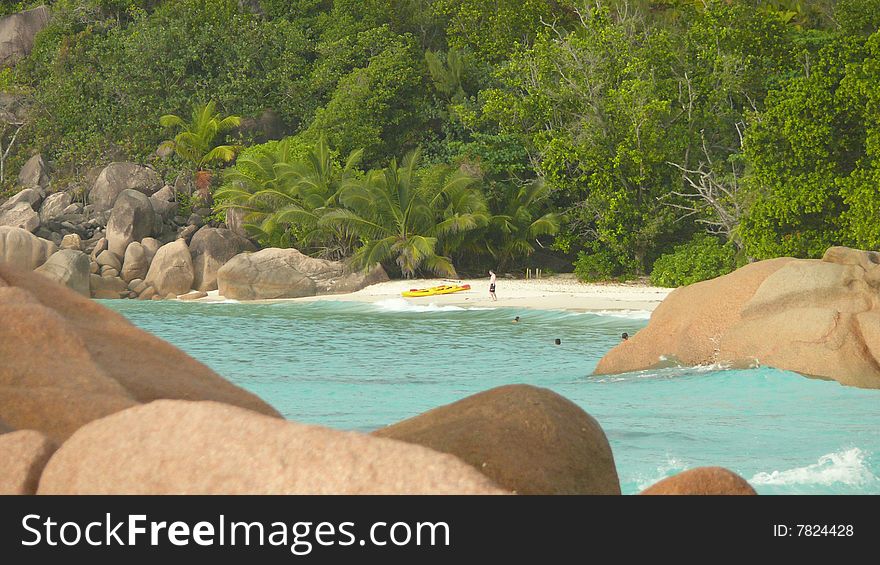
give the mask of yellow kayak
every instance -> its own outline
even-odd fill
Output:
[[[402,292],[402,296],[407,297],[419,297],[453,293],[468,290],[471,288],[467,283],[463,285],[443,285],[422,289],[412,289]]]

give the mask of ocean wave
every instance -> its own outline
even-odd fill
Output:
[[[394,298],[376,301],[371,305],[380,310],[390,312],[411,312],[415,313],[430,312],[478,311],[487,310],[494,310],[494,308],[478,307],[465,307],[450,305],[440,306],[434,303],[430,303],[426,305],[414,304],[402,298]]]
[[[595,315],[636,320],[649,320],[651,316],[652,312],[647,310],[602,310],[598,311],[589,312]]]
[[[851,448],[827,454],[820,457],[817,462],[803,467],[798,467],[782,471],[760,472],[754,475],[749,481],[752,485],[810,485],[829,486],[835,484],[842,484],[852,486],[863,486],[879,480],[873,473],[868,464],[868,454],[859,448]]]
[[[555,310],[563,313],[568,317],[595,316],[610,318],[616,318],[628,320],[633,320],[646,321],[650,319],[652,312],[647,310],[627,310],[598,310],[580,311],[572,312],[564,310]]]
[[[667,455],[667,461],[656,468],[656,474],[650,477],[640,476],[635,477],[635,481],[638,491],[642,491],[651,486],[664,479],[689,469],[689,465],[675,456]]]
[[[665,358],[661,357],[661,362],[669,362],[671,366],[610,375],[590,376],[588,382],[604,384],[623,382],[640,382],[648,380],[662,380],[703,378],[707,375],[715,376],[720,373],[739,370],[728,364],[720,363],[692,366],[673,364],[674,362]]]
[[[735,368],[729,363],[722,363],[716,362],[716,363],[692,366],[688,367],[681,367],[686,368],[690,371],[697,373],[711,373],[732,370]]]

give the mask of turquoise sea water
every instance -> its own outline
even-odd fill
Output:
[[[751,370],[669,369],[603,377],[589,376],[602,355],[618,342],[621,332],[635,333],[647,324],[647,313],[583,314],[549,311],[416,306],[397,298],[376,304],[333,302],[269,304],[198,304],[171,302],[104,301],[105,305],[119,311],[138,326],[178,346],[235,383],[261,396],[288,418],[342,429],[369,431],[490,388],[508,383],[527,383],[552,389],[577,403],[599,421],[610,440],[624,493],[634,493],[662,478],[695,466],[720,465],[740,473],[761,493],[880,494],[880,391],[857,389],[768,368]],[[519,324],[510,323],[515,314],[523,318]]]

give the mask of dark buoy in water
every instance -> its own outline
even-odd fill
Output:
[[[554,342],[557,345],[561,345],[561,339],[557,338],[556,338]]]

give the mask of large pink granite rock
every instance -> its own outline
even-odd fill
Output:
[[[880,253],[835,247],[828,250],[822,260],[781,258],[750,264],[728,275],[677,289],[655,310],[647,327],[614,348],[599,361],[596,374],[620,373],[675,363],[687,365],[720,364],[741,367],[765,365],[865,388],[880,388]]]
[[[597,421],[575,404],[550,390],[526,385],[508,385],[482,392],[376,431],[375,435],[414,443],[457,456],[490,478],[498,485],[519,494],[620,494],[620,486],[612,452],[604,432]]]
[[[454,457],[407,443],[281,420],[220,403],[163,400],[132,408],[93,422],[79,429],[52,457],[42,476],[38,492],[44,494],[485,494],[504,493],[480,473]]]
[[[42,433],[31,430],[22,430],[0,434],[0,495],[23,495],[35,493],[42,470],[55,450],[55,444]]]
[[[277,412],[254,395],[232,384],[173,346],[135,327],[122,316],[38,274],[15,270],[0,263],[0,414],[0,418],[13,428],[38,430],[57,441],[62,441],[85,423],[137,404],[163,398],[221,401],[275,416]]]
[[[662,480],[641,492],[642,495],[753,495],[757,494],[745,479],[729,470],[719,467],[701,467],[688,470]]]

